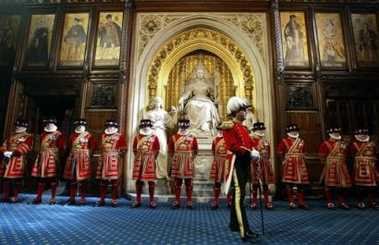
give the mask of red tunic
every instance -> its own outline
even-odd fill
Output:
[[[231,152],[227,151],[225,145],[225,141],[223,137],[224,136],[216,136],[213,141],[212,144],[212,150],[214,157],[214,159],[211,168],[210,175],[210,179],[214,180],[216,182],[221,183],[225,181],[226,181],[229,172],[231,157]]]
[[[15,156],[15,155],[11,157],[7,164],[3,161],[0,162],[0,177],[9,178],[22,178],[24,174],[24,170],[26,163],[25,155],[31,151],[33,143],[33,139],[31,134],[25,133],[17,133],[13,135],[6,140],[5,141],[0,149],[1,154],[6,151],[11,151],[16,154],[21,156]]]
[[[330,140],[331,139],[323,141],[319,148],[319,153],[322,159],[326,159],[326,164],[323,171],[323,175],[326,186],[331,187],[337,187],[342,188],[351,187],[352,185],[351,179],[348,170],[346,162],[347,146],[344,142],[340,141]]]
[[[247,128],[239,122],[233,122],[233,124],[231,128],[223,130],[224,140],[225,138],[225,144],[227,149],[235,154],[240,155],[246,154],[248,152],[253,149],[253,143],[250,136]]]
[[[145,135],[139,134],[135,136],[133,144],[133,152],[135,156],[133,170],[133,179],[136,180],[154,181],[156,178],[156,158],[158,155],[160,149],[159,140],[156,135],[151,135],[147,136]]]
[[[254,147],[260,154],[260,159],[257,161],[251,161],[251,180],[253,184],[258,184],[260,179],[262,180],[263,184],[273,184],[275,183],[275,179],[273,170],[272,165],[270,159],[270,147],[269,143],[265,140],[257,136],[257,137],[253,136],[252,139]]]
[[[40,150],[39,154],[34,163],[32,170],[32,176],[44,178],[55,177],[57,173],[57,169],[59,162],[59,152],[64,150],[65,145],[64,138],[61,132],[57,130],[57,131],[49,133],[45,132],[41,134],[40,139]]]
[[[376,148],[375,143],[371,141],[366,143],[367,142],[361,142],[355,141],[349,147],[350,151],[354,157],[354,184],[358,186],[365,186],[369,187],[373,186],[377,186],[377,179],[379,175],[378,171],[375,165],[377,160],[376,157]]]
[[[303,184],[309,184],[309,178],[306,164],[304,158],[304,142],[301,138],[294,139],[290,137],[287,137],[282,139],[278,146],[278,154],[284,155],[284,159],[282,164],[283,166],[282,180],[284,183]]]
[[[68,180],[75,180],[80,181],[85,180],[91,177],[90,153],[89,151],[94,149],[96,146],[95,140],[90,133],[86,131],[86,132],[80,134],[74,133],[70,136],[69,143],[69,148],[71,149],[69,157],[67,159],[64,172],[64,178]]]
[[[122,167],[122,163],[120,157],[120,151],[125,150],[126,148],[126,144],[124,136],[122,134],[118,133],[111,134],[111,135],[103,133],[101,136],[101,155],[98,162],[96,174],[96,179],[109,180],[115,180],[119,178],[121,173]]]
[[[196,137],[190,134],[186,135],[182,135],[178,133],[172,136],[169,142],[168,148],[170,156],[172,156],[172,167],[171,176],[175,178],[193,178],[194,174],[194,159],[197,154],[198,150],[198,146]]]

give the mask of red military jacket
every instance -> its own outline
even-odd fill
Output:
[[[56,149],[60,151],[63,151],[65,147],[65,143],[63,134],[59,131],[58,130],[54,132],[43,132],[40,137],[40,151],[44,151],[51,148],[54,149]]]
[[[103,153],[110,152],[116,152],[124,150],[127,148],[127,143],[126,145],[125,137],[121,134],[120,133],[108,134],[102,133],[101,138],[101,150]]]
[[[239,122],[225,122],[223,126],[223,132],[226,148],[230,151],[238,155],[243,155],[247,153],[254,148],[254,145],[252,140],[249,134],[247,127],[241,124],[243,123]]]
[[[83,137],[83,140],[77,140],[77,139],[80,135],[79,133],[73,132],[70,136],[68,143],[68,149],[72,150],[70,151],[81,150],[95,150],[96,148],[96,142],[93,136],[88,132],[87,133],[86,131],[87,135]]]
[[[7,151],[11,151],[14,153],[6,166],[4,161],[0,161],[0,177],[11,178],[23,178],[24,170],[26,162],[24,155],[31,151],[33,143],[33,139],[32,135],[26,132],[21,133],[16,133],[10,136],[4,143],[0,148],[0,153]]]
[[[337,141],[332,139],[328,139],[321,143],[319,147],[319,155],[323,158],[329,157],[328,156],[334,148],[337,142]],[[346,158],[348,148],[344,146],[347,146],[345,145],[344,145],[343,141],[338,141],[341,143],[341,147],[345,147],[344,148],[341,153],[340,151],[339,153],[341,154],[342,153]]]
[[[198,149],[197,139],[191,134],[186,135],[182,135],[178,133],[175,133],[170,139],[168,146],[168,151],[171,156],[178,152],[191,152],[195,155],[197,155]]]
[[[214,156],[217,157],[226,157],[227,153],[227,151],[225,147],[225,141],[223,136],[217,136],[213,139],[212,144],[212,151]]]
[[[288,137],[283,138],[279,144],[277,148],[277,153],[283,156],[288,152],[292,145],[295,141],[297,139],[295,139],[291,137],[287,136]],[[305,147],[303,140],[299,138],[301,140],[297,149],[296,148],[296,153],[304,153],[305,151]]]

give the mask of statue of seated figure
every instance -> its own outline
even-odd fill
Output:
[[[202,63],[199,63],[195,69],[190,79],[186,82],[183,94],[179,101],[179,111],[184,112],[190,120],[191,124],[191,130],[194,131],[209,132],[214,135],[216,127],[220,120],[216,105],[214,101],[214,86],[215,88],[214,80],[210,79],[210,78],[206,69]]]

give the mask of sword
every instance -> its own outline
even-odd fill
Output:
[[[234,167],[236,156],[237,155],[233,154],[230,164],[230,167],[227,180],[225,183],[224,188],[224,194],[227,195],[229,191],[231,183]]]
[[[263,194],[263,184],[264,184],[261,177],[262,169],[262,163],[260,163],[259,162],[257,171],[260,173],[257,175],[259,179],[258,180],[259,183],[258,186],[260,196],[259,200],[260,204],[260,209],[261,221],[262,235],[266,234],[265,233],[264,221],[263,204],[262,196]]]

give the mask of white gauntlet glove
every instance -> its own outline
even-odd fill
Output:
[[[13,152],[11,151],[5,151],[3,154],[5,158],[11,158],[13,154]]]
[[[257,150],[253,149],[254,150],[250,151],[250,155],[252,160],[259,160],[260,158],[260,154]]]

